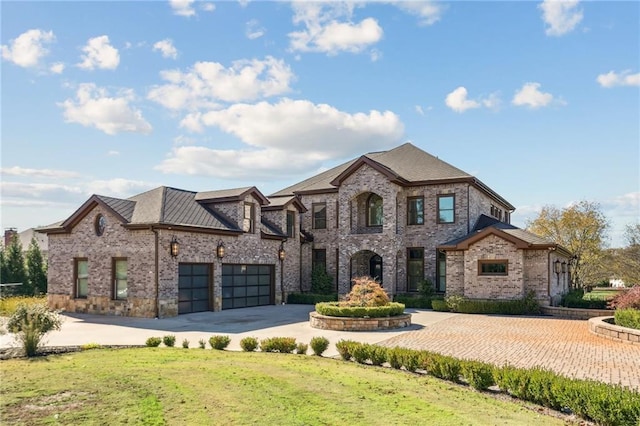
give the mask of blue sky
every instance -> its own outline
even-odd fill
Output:
[[[160,185],[199,191],[255,185],[266,195],[368,151],[388,149],[407,141],[481,179],[517,207],[512,222],[521,227],[546,204],[564,207],[581,200],[597,201],[611,223],[611,246],[621,246],[623,226],[640,221],[640,2],[579,2],[574,0],[561,2],[331,2],[327,3],[150,1],[146,2],[1,2],[2,227],[26,228],[44,225],[66,218],[93,193],[124,198]]]

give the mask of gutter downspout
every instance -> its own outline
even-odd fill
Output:
[[[159,249],[159,237],[157,229],[156,230],[152,225],[151,230],[154,234],[155,242],[155,251],[154,255],[155,275],[154,279],[155,283],[155,318],[158,319],[159,317]]]
[[[470,184],[467,184],[467,234],[471,233],[470,232],[470,219],[471,221],[470,214]]]

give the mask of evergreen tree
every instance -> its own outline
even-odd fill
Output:
[[[13,293],[24,293],[23,287],[27,285],[26,278],[25,263],[22,250],[22,246],[16,234],[5,251],[6,277],[2,280],[8,283],[22,283],[23,285],[18,287],[14,287]]]
[[[8,282],[7,279],[7,272],[8,274],[6,262],[5,249],[4,245],[2,245],[0,249],[0,283],[3,283]]]
[[[46,293],[47,289],[47,278],[46,265],[43,260],[42,253],[35,237],[32,237],[26,256],[27,276],[28,287],[24,290],[30,294],[37,294]]]

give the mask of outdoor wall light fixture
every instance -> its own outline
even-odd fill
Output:
[[[284,261],[286,253],[284,247],[284,242],[282,242],[278,251],[278,257],[280,261]]]
[[[567,272],[567,263],[563,261],[561,264],[561,269],[563,274]]]
[[[559,275],[561,272],[561,262],[558,260],[557,259],[554,263],[554,272]]]
[[[216,256],[220,259],[222,259],[225,255],[225,248],[224,244],[222,240],[219,240],[216,249]]]
[[[179,253],[179,243],[175,237],[174,235],[170,243],[170,253],[172,257],[177,257]]]

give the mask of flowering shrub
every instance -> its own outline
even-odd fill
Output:
[[[380,284],[370,277],[358,277],[353,279],[354,284],[351,291],[341,303],[341,306],[375,307],[388,305],[391,302],[389,297]]]
[[[630,289],[620,293],[613,298],[609,303],[609,307],[615,309],[625,309],[629,308],[636,309],[640,309],[640,286],[635,286]]]

